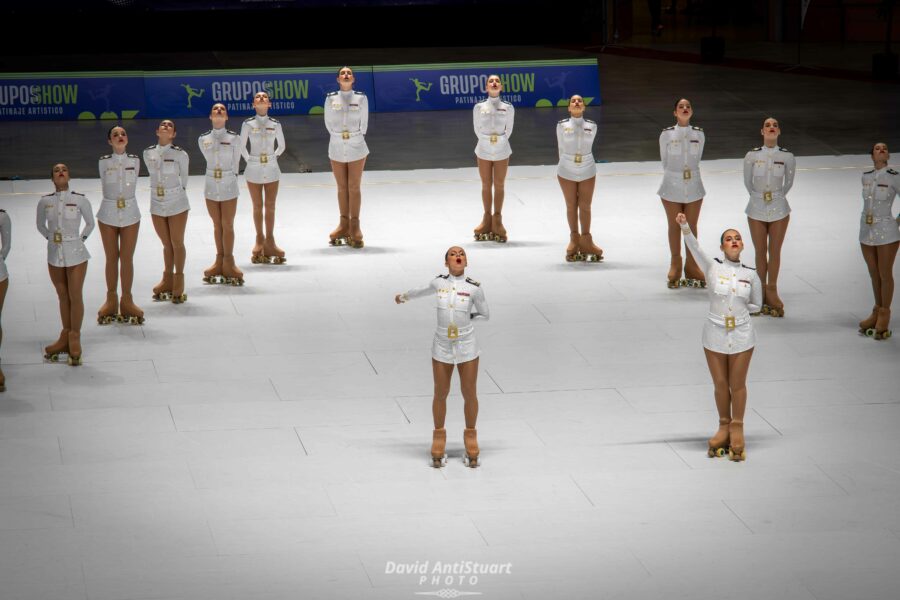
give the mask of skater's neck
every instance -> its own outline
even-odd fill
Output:
[[[769,149],[773,149],[777,147],[777,140],[765,140],[764,145],[765,147]]]
[[[888,165],[888,163],[885,159],[885,161],[876,160],[875,162],[874,160],[874,166],[876,170],[880,170],[884,168]]]

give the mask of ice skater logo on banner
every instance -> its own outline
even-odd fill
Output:
[[[421,102],[420,93],[423,91],[427,92],[431,90],[433,83],[431,82],[422,82],[415,78],[408,79],[415,85],[416,89],[416,102]]]
[[[188,84],[182,82],[181,87],[185,88],[188,95],[187,99],[187,103],[186,107],[189,109],[192,109],[192,98],[196,97],[201,98],[205,92],[205,89],[199,89],[199,91]]]

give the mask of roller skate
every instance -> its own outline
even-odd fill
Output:
[[[670,289],[676,289],[681,286],[682,276],[682,265],[683,261],[681,256],[672,257],[670,261],[670,268],[667,275],[667,287]]]
[[[113,292],[107,292],[107,297],[105,302],[98,311],[97,321],[99,325],[106,325],[118,321],[118,299],[117,294],[114,290]]]
[[[492,225],[492,218],[489,212],[484,213],[482,221],[479,226],[475,228],[473,232],[475,241],[489,241],[493,240]]]
[[[783,303],[779,297],[777,291],[777,287],[774,285],[765,285],[765,301],[762,310],[763,314],[778,318],[784,317],[785,313]]]
[[[224,256],[222,272],[223,270],[224,282],[234,286],[240,286],[244,285],[243,272],[236,266],[233,255]]]
[[[682,279],[680,285],[686,287],[701,288],[705,288],[707,284],[705,280],[705,277],[697,265],[690,260],[688,260],[684,270],[685,277]]]
[[[57,341],[49,346],[45,347],[44,359],[50,362],[58,362],[60,354],[68,354],[69,350],[69,329],[63,329]]]
[[[264,241],[263,237],[258,235],[256,238],[256,242],[251,252],[251,262],[254,264],[259,264],[268,262],[265,257],[263,248],[264,246]]]
[[[729,426],[730,444],[728,451],[729,459],[736,462],[744,461],[746,457],[743,427],[743,421],[732,420]]]
[[[226,283],[226,279],[223,274],[223,254],[217,254],[214,264],[204,271],[202,282],[209,284],[221,284]]]
[[[131,294],[127,294],[122,296],[120,303],[120,310],[119,321],[123,323],[138,325],[142,325],[145,321],[143,312],[134,302]]]
[[[163,272],[162,279],[153,289],[153,300],[158,301],[167,301],[172,299],[172,272]]]
[[[499,243],[507,243],[507,232],[502,223],[502,215],[499,213],[495,213],[492,217],[492,224],[491,228],[492,232],[493,240]]]
[[[173,281],[171,301],[175,304],[180,304],[186,302],[187,298],[187,295],[184,291],[184,273],[175,273],[173,276]]]
[[[447,465],[447,460],[445,452],[446,442],[446,432],[445,428],[436,428],[433,432],[433,440],[431,450],[431,466],[435,468],[441,468]]]
[[[464,439],[465,453],[464,462],[467,467],[475,468],[480,466],[479,455],[479,448],[477,442],[477,433],[475,428],[464,428]]]
[[[5,384],[5,376],[2,370],[2,368],[0,368],[0,393],[4,392],[6,391]]]
[[[350,232],[348,238],[348,244],[353,248],[359,249],[364,247],[363,236],[362,231],[361,233],[359,218],[350,218]]]
[[[730,434],[729,425],[732,420],[725,418],[720,418],[718,431],[714,435],[708,442],[708,457],[712,458],[717,457],[724,457],[729,449],[730,445]]]
[[[877,305],[875,305],[870,316],[859,323],[859,333],[868,336],[873,336],[875,332],[874,328],[876,324],[879,310],[881,308]]]
[[[585,234],[581,234],[579,248],[580,246],[579,256],[579,260],[587,262],[602,262],[603,258],[603,250],[597,246],[593,244],[592,236],[589,232]]]
[[[334,246],[341,246],[349,243],[349,234],[350,230],[349,223],[349,217],[341,215],[340,218],[340,222],[337,228],[329,234],[329,245]]]
[[[274,239],[270,237],[263,242],[263,254],[259,262],[274,264],[281,264],[286,263],[285,252],[275,244]]]
[[[575,262],[579,260],[581,255],[579,246],[580,242],[580,235],[576,232],[570,232],[570,241],[566,249],[565,260],[568,262]]]
[[[878,316],[875,326],[875,330],[873,336],[875,340],[885,340],[891,337],[892,333],[888,328],[890,320],[890,308],[879,307]]]
[[[69,350],[67,363],[71,366],[78,366],[82,365],[82,350],[80,342],[80,332],[70,330],[68,333],[68,346]]]

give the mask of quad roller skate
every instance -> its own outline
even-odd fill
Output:
[[[69,350],[69,330],[63,328],[57,341],[49,346],[45,347],[44,360],[51,362],[58,362],[61,354],[68,354]]]
[[[871,315],[859,323],[859,333],[870,337],[874,336],[875,330],[874,328],[876,324],[880,307],[876,305],[874,305]]]
[[[708,440],[708,457],[712,458],[717,457],[724,457],[728,451],[730,446],[730,431],[729,426],[732,420],[720,417],[718,430],[714,436]]]
[[[173,283],[171,295],[171,301],[175,304],[180,304],[187,301],[187,295],[184,291],[184,273],[175,273],[173,277]]]
[[[730,446],[728,452],[730,461],[739,462],[746,460],[746,454],[744,444],[743,421],[732,420],[729,426]]]
[[[236,266],[233,255],[229,255],[224,257],[222,270],[225,281],[223,282],[234,286],[244,286],[243,272]]]
[[[222,284],[226,283],[226,279],[223,273],[223,254],[217,254],[214,264],[204,271],[202,282],[209,284]]]
[[[436,428],[433,432],[433,440],[431,450],[431,466],[435,468],[441,468],[447,465],[447,460],[445,451],[446,443],[446,432],[445,428]]]
[[[465,450],[464,463],[467,467],[476,468],[481,465],[479,458],[479,449],[477,441],[477,433],[475,428],[464,428],[464,442]]]
[[[875,330],[873,336],[875,340],[886,340],[891,337],[892,332],[889,328],[890,316],[890,308],[879,307],[878,316],[875,326]]]
[[[136,325],[142,325],[145,321],[143,311],[134,303],[132,295],[128,294],[129,295],[123,295],[119,304],[120,308],[120,313],[118,317],[119,322]]]
[[[762,309],[762,313],[773,317],[780,318],[785,316],[784,305],[778,295],[776,285],[765,285],[765,300]]]
[[[349,234],[350,230],[349,221],[349,217],[341,215],[339,226],[334,231],[329,234],[329,245],[334,246],[341,246],[349,243]]]
[[[348,243],[352,248],[359,249],[364,247],[363,235],[360,226],[359,218],[350,218]]]
[[[82,365],[82,350],[80,342],[80,332],[72,331],[68,331],[68,347],[69,349],[67,362],[69,366],[78,366]]]
[[[502,223],[502,214],[497,213],[492,216],[491,232],[492,230],[493,241],[500,243],[506,243],[508,239],[507,236],[507,232]]]
[[[693,259],[689,257],[685,264],[684,273],[684,277],[681,281],[681,286],[697,288],[706,288],[706,284],[705,277],[702,271]]]
[[[667,275],[667,287],[670,289],[678,289],[681,285],[682,277],[682,259],[681,255],[676,257],[672,257],[670,263],[670,268]]]
[[[251,262],[258,264],[283,264],[287,262],[284,251],[277,246],[272,238],[268,238],[260,245],[258,241],[256,246],[254,247]],[[257,247],[261,248],[257,254]]]
[[[570,241],[566,249],[565,260],[568,262],[575,262],[579,260],[580,252],[579,243],[580,245],[580,235],[576,232],[570,232]]]
[[[268,263],[264,254],[263,245],[264,241],[261,236],[257,236],[255,244],[251,252],[251,263],[256,264]]]
[[[118,299],[117,294],[114,290],[113,292],[107,292],[107,297],[105,302],[98,311],[97,321],[99,325],[107,325],[117,321],[118,319]]]
[[[163,272],[162,279],[153,289],[153,295],[152,297],[154,301],[169,301],[172,297],[172,286],[173,280],[172,273],[168,272]]]
[[[492,231],[492,220],[491,213],[484,213],[482,221],[479,226],[475,228],[473,232],[475,241],[492,241],[494,237]]]
[[[603,250],[593,243],[591,234],[587,233],[580,236],[578,260],[588,262],[603,262]]]

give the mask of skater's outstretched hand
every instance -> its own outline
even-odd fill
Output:
[[[397,294],[395,297],[395,302],[396,304],[400,304],[404,302],[403,297],[402,299],[402,294]]]
[[[687,221],[686,216],[682,213],[678,213],[675,219],[676,223],[683,226]]]

